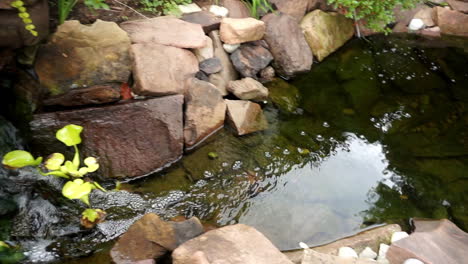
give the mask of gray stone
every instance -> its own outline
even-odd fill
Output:
[[[160,44],[181,48],[201,48],[206,45],[205,34],[201,25],[191,23],[169,16],[163,16],[147,19],[124,22],[120,25],[128,34],[132,42],[140,44],[143,43]]]
[[[83,142],[79,146],[82,157],[92,156],[99,159],[100,166],[99,173],[102,177],[115,178],[121,178],[143,176],[155,171],[177,160],[183,153],[183,95],[177,95],[145,100],[140,100],[123,104],[100,107],[40,114],[36,114],[30,124],[33,135],[31,145],[36,152],[46,156],[54,152],[58,152],[73,156],[72,150],[56,140],[55,135],[57,130],[71,123],[84,127],[82,134]]]
[[[230,57],[233,64],[236,69],[242,76],[256,78],[257,74],[263,69],[267,67],[273,59],[272,55],[267,49],[262,46],[253,44],[243,44],[242,46],[233,53],[232,53]]]
[[[199,11],[201,12],[197,12],[186,14],[184,14],[181,18],[181,20],[192,23],[201,25],[205,33],[206,34],[207,34],[214,30],[218,30],[222,19],[216,16],[212,13],[208,11]]]
[[[220,72],[223,68],[221,62],[222,61],[218,58],[211,58],[200,62],[199,67],[200,70],[209,75],[210,74],[212,74]]]
[[[273,65],[278,74],[287,77],[291,77],[299,73],[309,71],[311,68],[313,61],[312,53],[297,22],[289,15],[278,13],[265,15],[262,19],[266,24],[266,30],[264,38],[267,43],[274,58],[274,63]]]
[[[261,263],[276,264],[292,264],[268,239],[259,232],[253,228],[242,224],[235,224],[237,225],[228,226],[213,230],[206,233],[185,243],[176,249],[172,254],[173,264],[192,264],[194,254],[201,255],[202,259],[207,260],[211,263],[249,264],[257,264]]]
[[[190,51],[174,47],[156,44],[134,44],[130,47],[133,60],[133,75],[135,82],[133,89],[134,93],[140,95],[159,96],[175,94],[184,94],[186,87],[186,81],[194,76],[199,70],[198,61],[194,54]]]
[[[215,57],[220,58],[223,69],[218,73],[210,75],[210,83],[214,84],[220,91],[223,96],[227,95],[228,93],[226,89],[227,85],[230,81],[238,79],[238,73],[234,68],[228,55],[225,51],[219,35],[219,31],[212,31],[209,35],[213,42],[214,53]]]

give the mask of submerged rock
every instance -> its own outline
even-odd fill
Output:
[[[331,12],[329,13],[319,10],[315,10],[305,16],[302,20],[300,25],[304,32],[305,37],[311,49],[314,56],[320,61],[335,51],[353,37],[354,33],[354,28],[352,20],[349,19],[340,14]]]
[[[294,86],[279,78],[278,78],[270,82],[266,85],[269,91],[269,97],[272,102],[281,110],[286,112],[291,113],[295,112],[299,105],[300,100],[301,96],[299,90]]]
[[[94,104],[102,104],[114,102],[119,101],[121,96],[120,94],[119,87],[108,85],[96,85],[91,87],[71,90],[67,93],[55,96],[49,98],[44,101],[44,105],[78,106],[85,105]]]
[[[125,234],[121,236],[112,249],[110,253],[113,261],[118,264],[129,263],[150,259],[154,259],[162,256],[167,252],[175,249],[184,242],[193,238],[203,233],[203,227],[198,219],[194,217],[188,220],[181,222],[168,222],[161,220],[158,215],[150,213],[145,215],[131,226]]]
[[[227,108],[228,120],[239,136],[244,135],[258,131],[264,130],[268,128],[268,123],[265,117],[261,108],[258,104],[249,101],[239,100],[225,100],[227,104]]]
[[[131,67],[129,52],[130,46],[130,40],[127,34],[116,23],[98,20],[90,26],[85,25],[81,25],[79,21],[72,20],[66,22],[59,26],[56,33],[52,35],[51,40],[39,49],[35,65],[35,68],[40,80],[41,84],[47,88],[51,95],[58,95],[77,87],[91,86],[101,84],[127,82],[130,75]]]
[[[31,125],[33,133],[32,144],[37,151],[46,155],[55,152],[67,153],[71,151],[55,138],[55,132],[62,127],[71,123],[83,126],[83,143],[79,146],[83,157],[92,156],[99,158],[100,168],[99,173],[104,177],[120,178],[142,176],[161,168],[175,161],[182,155],[183,143],[183,114],[182,110],[183,100],[183,95],[172,96],[103,107],[41,114],[35,115]]]
[[[213,263],[218,263],[229,260],[229,263],[235,264],[256,263],[283,264],[292,264],[265,236],[253,228],[242,224],[238,224],[229,226],[210,231],[198,237],[186,242],[177,248],[172,254],[173,264],[188,264],[192,263],[193,259],[206,259]]]
[[[205,34],[201,25],[187,22],[171,16],[162,16],[148,19],[129,21],[121,24],[122,29],[126,31],[130,37],[132,43],[143,44],[143,43],[152,44],[158,44],[176,47],[179,48],[201,48],[206,45]]]
[[[266,25],[266,30],[264,38],[267,43],[274,58],[274,67],[279,74],[285,77],[291,77],[299,73],[309,71],[311,68],[313,62],[312,53],[297,22],[291,16],[280,13],[273,14],[268,14],[262,18]]]

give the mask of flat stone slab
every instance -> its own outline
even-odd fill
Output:
[[[57,152],[64,153],[70,160],[73,155],[72,148],[67,147],[55,138],[56,131],[66,125],[71,124],[80,125],[84,127],[82,134],[83,142],[78,146],[82,157],[92,156],[98,158],[100,167],[97,173],[102,177],[121,178],[143,176],[174,162],[180,158],[183,152],[183,95],[177,95],[154,99],[134,101],[117,105],[41,114],[34,115],[33,120],[30,124],[33,136],[31,144],[34,150],[44,156]]]

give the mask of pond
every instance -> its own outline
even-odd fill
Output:
[[[390,37],[378,36],[365,40],[354,40],[319,64],[314,65],[312,71],[288,82],[280,79],[268,84],[273,102],[266,102],[264,110],[270,125],[269,130],[241,137],[234,136],[230,128],[224,128],[172,167],[149,177],[123,184],[123,189],[141,195],[142,199],[154,205],[158,197],[175,198],[157,213],[168,219],[179,216],[200,218],[204,223],[220,226],[237,223],[243,223],[253,226],[263,233],[281,250],[297,249],[300,241],[312,246],[323,244],[358,232],[366,228],[385,223],[397,223],[407,228],[410,217],[449,218],[464,230],[468,230],[468,50],[467,44],[426,42],[405,37]],[[135,217],[151,210],[135,210],[130,215],[120,210],[120,217]],[[119,205],[135,206],[130,198]],[[91,247],[96,248],[100,240],[93,240]],[[111,242],[100,246],[107,249]],[[107,254],[101,253],[94,257],[99,258]]]

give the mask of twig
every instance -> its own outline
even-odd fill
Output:
[[[117,0],[111,0],[128,8],[137,14],[145,18],[145,19],[149,19],[150,18],[146,16],[136,10],[129,6]]]

